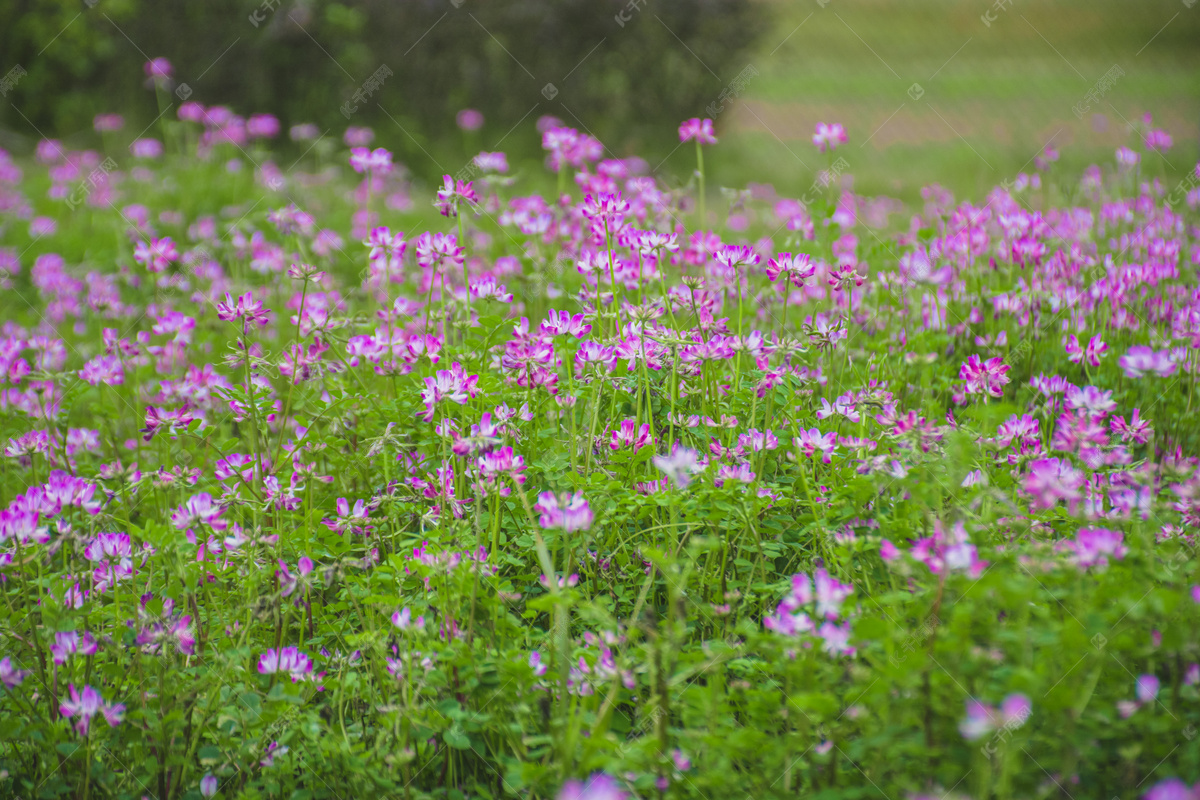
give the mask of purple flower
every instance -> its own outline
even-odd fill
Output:
[[[572,780],[565,783],[557,795],[557,800],[625,800],[627,793],[620,788],[620,784],[613,778],[603,773],[596,773],[584,781]]]
[[[815,132],[812,138],[812,142],[819,152],[836,149],[841,144],[845,144],[848,140],[845,130],[840,123],[828,123],[818,122],[815,127]]]
[[[1144,704],[1148,704],[1154,701],[1158,694],[1160,686],[1159,679],[1152,674],[1141,674],[1136,681],[1136,695],[1140,703]]]
[[[21,684],[28,672],[27,671],[14,668],[10,657],[7,656],[0,659],[0,683],[3,683],[5,687],[11,689]]]
[[[679,136],[681,143],[694,140],[701,144],[706,145],[716,144],[717,140],[714,133],[713,121],[709,119],[692,118],[682,123],[679,127]]]
[[[654,466],[658,469],[678,487],[684,489],[690,485],[693,475],[703,470],[703,463],[698,459],[696,451],[683,447],[676,443],[669,456],[656,456],[652,459]]]
[[[257,668],[260,674],[273,674],[280,672],[289,674],[293,681],[303,680],[311,674],[313,669],[313,664],[310,658],[295,647],[286,647],[279,650],[269,649],[260,655]]]
[[[1159,377],[1166,377],[1171,375],[1177,370],[1177,364],[1172,360],[1169,350],[1156,351],[1152,348],[1145,346],[1134,346],[1123,356],[1117,361],[1123,369],[1127,377],[1134,378],[1140,378],[1147,374],[1152,374]]]
[[[1200,794],[1200,782],[1190,789],[1183,781],[1177,778],[1169,778],[1154,785],[1142,796],[1142,800],[1195,800]]]
[[[456,116],[456,123],[463,131],[474,131],[480,129],[484,123],[484,115],[476,109],[467,108],[458,112]]]
[[[218,779],[210,773],[204,776],[200,782],[200,792],[202,796],[206,798],[214,796],[218,789]]]
[[[566,532],[589,530],[594,520],[594,516],[583,494],[579,492],[564,495],[560,497],[551,492],[542,492],[534,508],[541,512],[539,523],[543,529],[560,529]]]
[[[92,718],[97,714],[102,714],[109,725],[114,728],[122,721],[125,708],[124,704],[109,704],[104,701],[98,690],[86,685],[81,694],[72,683],[69,687],[70,699],[63,698],[60,705],[60,714],[65,718],[79,717],[74,726],[79,736],[87,736]]]
[[[158,57],[144,63],[144,71],[147,77],[153,80],[165,80],[171,77],[173,69],[169,60],[163,57]]]

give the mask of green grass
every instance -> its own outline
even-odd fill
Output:
[[[1200,5],[1189,9],[1179,0],[1148,0],[1134,4],[1109,0],[1012,3],[988,27],[980,16],[993,7],[989,2],[830,0],[823,7],[813,0],[773,4],[777,19],[749,63],[758,71],[739,102],[728,104],[718,120],[723,140],[709,160],[712,185],[739,185],[747,181],[771,182],[782,195],[802,195],[825,162],[809,141],[815,121],[841,121],[847,128],[851,142],[838,153],[848,161],[858,192],[918,200],[920,187],[937,182],[964,196],[979,198],[992,186],[1032,167],[1032,158],[1050,141],[1063,153],[1063,169],[1076,171],[1090,163],[1111,163],[1115,147],[1133,141],[1127,127],[1147,111],[1175,137],[1175,147],[1162,158],[1147,159],[1146,172],[1174,182],[1196,165],[1200,104]],[[1071,110],[1114,64],[1125,73],[1082,120]],[[680,149],[669,163],[682,173],[689,168],[691,153]],[[916,99],[908,92],[915,83],[924,91]]]

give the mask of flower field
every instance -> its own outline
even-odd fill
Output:
[[[134,138],[115,114],[96,118],[95,150],[43,139],[27,158],[0,152],[0,284],[3,288],[0,509],[0,795],[25,798],[770,798],[1192,798],[1200,796],[1200,398],[1194,397],[1200,360],[1200,166],[1180,182],[1161,167],[1172,136],[1142,118],[1110,161],[1070,175],[1047,148],[1016,178],[971,201],[930,185],[919,208],[856,193],[841,150],[862,133],[822,122],[811,143],[825,169],[807,192],[758,184],[720,192],[704,183],[704,154],[719,146],[711,120],[687,120],[678,135],[698,166],[686,182],[664,180],[640,157],[619,158],[588,133],[542,118],[545,173],[511,168],[504,152],[481,152],[437,188],[419,186],[370,129],[351,127],[336,142],[310,127],[187,101]],[[170,73],[158,59],[146,65],[150,81]]]

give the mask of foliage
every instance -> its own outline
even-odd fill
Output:
[[[3,160],[4,357],[0,665],[0,787],[19,797],[698,797],[1136,797],[1172,778],[1199,781],[1200,583],[1194,550],[1200,437],[1191,421],[1198,336],[1194,186],[1163,186],[1136,155],[1170,143],[1149,126],[1115,164],[1068,176],[1046,152],[1030,174],[974,205],[929,188],[926,206],[894,225],[894,202],[856,195],[828,176],[805,200],[739,194],[729,215],[707,215],[695,186],[672,192],[582,134],[546,120],[545,142],[561,200],[523,194],[495,156],[476,159],[475,182],[447,179],[430,211],[385,150],[305,153],[289,171],[275,165],[257,123],[194,109],[161,123],[167,155],[141,158],[103,156],[44,142],[37,162]],[[817,142],[835,177],[848,133],[829,125]],[[683,128],[700,156],[712,127]]]

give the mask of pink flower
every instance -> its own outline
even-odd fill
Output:
[[[837,448],[837,436],[835,431],[823,435],[816,427],[806,430],[801,429],[798,436],[793,441],[794,445],[801,449],[805,457],[811,457],[815,452],[820,451],[823,463],[827,464],[831,463],[833,451]]]
[[[1086,361],[1089,366],[1098,367],[1102,358],[1108,351],[1108,345],[1104,343],[1098,335],[1091,337],[1085,349],[1080,346],[1076,337],[1072,334],[1067,337],[1064,344],[1069,360],[1073,363],[1079,364]]]
[[[592,330],[592,326],[586,322],[583,314],[572,315],[569,311],[559,311],[552,309],[548,312],[548,318],[540,324],[539,331],[544,336],[572,335],[580,340]]]
[[[716,144],[717,140],[714,133],[713,121],[709,119],[692,118],[682,123],[679,127],[679,137],[681,142],[695,140],[701,144],[706,145]]]
[[[146,77],[155,80],[162,80],[171,78],[173,70],[172,66],[168,59],[162,57],[158,57],[144,63],[144,70]]]
[[[413,619],[411,609],[406,607],[393,613],[391,620],[393,625],[402,631],[413,630],[414,632],[423,630],[425,623],[425,619],[423,615]]]
[[[479,375],[468,376],[460,363],[455,361],[449,370],[438,370],[435,376],[424,378],[425,387],[421,393],[426,409],[417,415],[427,422],[432,422],[437,404],[447,401],[461,405],[478,394],[477,384]]]
[[[542,492],[534,508],[541,513],[539,523],[543,529],[558,529],[568,532],[590,529],[595,518],[584,496],[581,492],[559,496],[551,492]]]
[[[369,514],[364,499],[356,500],[352,510],[347,498],[338,498],[337,503],[337,519],[325,518],[321,522],[336,533],[341,534],[348,532],[363,534],[369,533],[373,528],[368,523]]]
[[[774,282],[783,274],[796,288],[804,285],[806,280],[815,274],[816,266],[808,255],[803,253],[794,255],[788,252],[784,252],[769,260],[765,271],[769,279]]]
[[[1145,704],[1152,703],[1157,697],[1159,691],[1160,685],[1159,679],[1152,674],[1141,674],[1136,681],[1136,695],[1140,703]]]
[[[635,420],[631,419],[621,421],[619,428],[611,432],[610,448],[615,451],[630,446],[635,452],[653,441],[650,432],[650,427],[648,423],[644,423],[638,428]]]
[[[1072,465],[1068,459],[1059,459],[1047,458],[1034,461],[1029,465],[1029,471],[1024,482],[1024,490],[1031,495],[1035,507],[1050,508],[1062,501],[1066,501],[1072,514],[1081,497],[1080,490],[1084,482],[1084,475]]]
[[[959,378],[965,381],[964,391],[967,395],[978,394],[985,394],[991,397],[999,398],[1003,396],[1003,387],[1010,382],[1007,373],[1011,367],[1003,364],[1001,357],[994,357],[983,363],[977,355],[972,355],[959,369]]]
[[[673,483],[681,489],[685,489],[690,485],[693,475],[704,468],[698,457],[696,451],[681,446],[676,442],[669,456],[656,456],[652,459],[654,466],[660,470]]]
[[[160,239],[155,239],[150,242],[141,241],[135,246],[134,260],[144,266],[150,273],[159,273],[165,271],[170,264],[179,258],[174,242],[170,237],[164,237]]]
[[[0,681],[6,688],[11,689],[21,684],[29,671],[14,668],[10,657],[5,656],[0,661]]]
[[[279,650],[269,649],[260,655],[257,668],[260,674],[288,673],[294,682],[305,679],[312,673],[313,667],[311,659],[295,647],[285,647]]]
[[[484,123],[484,117],[482,113],[474,109],[467,108],[458,112],[456,116],[456,123],[463,131],[474,131],[480,129]]]
[[[1157,783],[1142,796],[1142,800],[1196,800],[1200,795],[1200,783],[1195,784],[1191,789],[1181,780],[1177,778],[1170,778]]]
[[[69,684],[70,699],[61,699],[60,714],[65,718],[79,717],[74,726],[77,733],[81,736],[87,736],[92,718],[97,714],[102,714],[109,725],[114,728],[122,721],[125,708],[124,704],[109,704],[104,701],[98,690],[86,685],[81,694],[73,684]]]
[[[1107,566],[1109,556],[1119,561],[1127,553],[1123,541],[1123,533],[1109,529],[1086,527],[1077,532],[1075,541],[1062,542],[1061,549],[1073,553],[1075,562],[1078,566],[1086,568],[1097,566],[1102,567]]]
[[[629,795],[622,790],[615,779],[603,773],[596,773],[584,781],[574,780],[567,781],[558,793],[556,800],[625,800]]]
[[[816,124],[812,140],[819,152],[836,149],[840,144],[844,144],[849,140],[842,125],[838,123],[829,124],[820,122]]]
[[[1147,374],[1152,374],[1159,377],[1166,377],[1171,375],[1177,370],[1177,365],[1172,359],[1168,350],[1156,351],[1146,346],[1133,346],[1125,355],[1120,358],[1118,362],[1125,372],[1126,376],[1132,378],[1140,378]]]
[[[451,175],[444,175],[442,187],[438,189],[436,205],[443,216],[452,217],[457,217],[459,208],[462,203],[473,205],[478,204],[479,198],[471,182],[456,180]]]
[[[364,147],[355,147],[351,150],[350,163],[353,170],[358,173],[386,174],[392,171],[392,154],[384,148],[377,148],[372,151]]]

